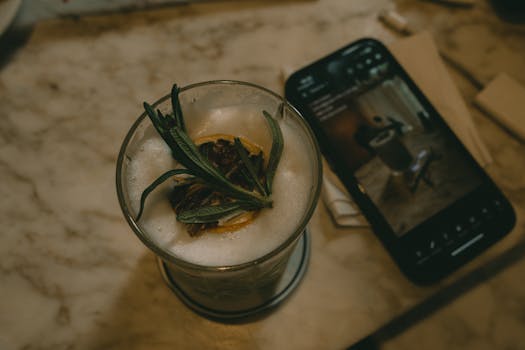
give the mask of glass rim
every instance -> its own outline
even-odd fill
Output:
[[[321,190],[322,176],[322,166],[320,150],[314,134],[310,127],[304,118],[295,107],[290,104],[287,100],[278,94],[268,89],[253,83],[233,80],[211,80],[192,84],[180,88],[180,92],[203,86],[212,85],[242,85],[260,90],[281,100],[285,105],[289,109],[298,116],[301,121],[304,130],[312,141],[311,143],[314,149],[314,158],[317,162],[317,173],[313,176],[318,178],[314,185],[313,193],[310,197],[308,203],[308,207],[303,216],[303,218],[292,234],[280,244],[269,252],[255,259],[239,264],[219,266],[210,266],[193,263],[182,259],[165,249],[160,248],[139,226],[131,214],[131,210],[124,199],[124,193],[122,181],[123,174],[122,171],[125,154],[128,145],[136,130],[140,124],[147,116],[145,111],[137,118],[128,131],[123,141],[118,154],[116,172],[116,187],[119,204],[127,222],[134,232],[142,242],[158,256],[166,261],[183,267],[207,271],[234,271],[241,270],[247,267],[259,264],[279,254],[300,237],[311,217],[316,207]],[[169,93],[153,103],[152,106],[154,108],[161,104],[171,97]]]

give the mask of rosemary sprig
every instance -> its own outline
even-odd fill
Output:
[[[140,208],[135,221],[139,221],[144,209],[144,205],[147,197],[153,190],[173,176],[186,174],[187,175],[192,175],[190,171],[186,169],[173,169],[166,172],[160,176],[151,184],[144,190],[141,196],[140,203]]]
[[[234,202],[216,205],[212,205],[193,209],[181,212],[177,215],[177,219],[181,222],[189,224],[210,223],[214,223],[218,222],[222,218],[239,212],[246,211],[250,207],[249,203],[242,202]],[[254,208],[255,210],[258,208]]]
[[[271,193],[273,179],[283,150],[283,136],[277,121],[266,112],[262,112],[269,125],[272,136],[272,146],[268,163],[264,177],[266,182],[262,185],[257,173],[262,165],[259,159],[258,164],[253,164],[239,138],[234,138],[235,147],[247,171],[241,171],[247,182],[253,184],[257,191],[249,191],[233,183],[214,166],[199,150],[187,134],[179,99],[179,88],[175,84],[171,91],[172,114],[163,115],[160,110],[155,111],[148,103],[144,102],[145,111],[159,134],[170,148],[173,156],[186,169],[174,169],[163,174],[144,190],[141,197],[140,209],[136,219],[137,222],[142,215],[146,198],[158,186],[173,176],[186,174],[227,198],[225,202],[187,210],[178,213],[177,220],[187,224],[197,224],[216,223],[220,219],[238,212],[258,210],[263,208],[272,206]],[[283,106],[282,104],[276,112],[282,114]]]
[[[272,203],[270,198],[254,192],[248,191],[239,186],[235,185],[216,169],[207,159],[202,156],[187,134],[177,127],[171,128],[171,133],[178,147],[173,150],[174,155],[177,160],[182,159],[185,160],[180,162],[196,176],[200,178],[207,184],[215,190],[235,199],[246,201],[254,206],[259,208],[270,207]]]
[[[176,122],[176,125],[183,130],[186,131],[185,125],[179,99],[179,90],[178,85],[174,84],[171,91],[171,99],[172,107]]]
[[[163,116],[159,109],[157,113],[153,110],[152,106],[145,102],[143,104],[146,113],[152,122],[152,123],[159,134],[168,145],[171,149],[176,146],[173,141],[169,133],[170,125],[170,121],[167,117]]]
[[[284,145],[283,136],[280,128],[276,120],[270,116],[268,112],[263,110],[263,114],[269,124],[272,136],[272,146],[269,159],[268,164],[266,171],[266,189],[268,194],[272,194],[272,187],[273,181],[277,167],[281,157]],[[281,104],[277,112],[282,114],[283,110],[283,105]]]
[[[246,151],[238,137],[234,137],[234,143],[237,151],[248,172],[249,177],[249,181],[255,185],[261,194],[268,196],[269,194],[265,188],[264,188],[260,182],[256,171],[253,164],[250,160]]]

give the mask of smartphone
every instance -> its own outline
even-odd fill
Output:
[[[293,73],[287,80],[285,87],[286,98],[307,120],[317,137],[323,154],[369,222],[374,232],[407,277],[417,284],[428,284],[436,282],[470,260],[511,231],[515,224],[515,213],[510,203],[472,156],[398,62],[383,44],[374,39],[361,39]]]

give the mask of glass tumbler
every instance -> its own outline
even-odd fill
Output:
[[[202,115],[239,108],[244,111],[256,109],[263,119],[261,111],[266,109],[273,117],[281,110],[280,118],[284,118],[306,146],[309,166],[308,173],[312,180],[309,188],[302,189],[307,193],[307,203],[304,211],[294,228],[283,234],[284,240],[273,249],[253,259],[236,264],[223,266],[208,266],[187,261],[182,258],[163,245],[150,235],[140,222],[136,221],[136,205],[132,204],[128,192],[129,180],[128,168],[133,159],[133,153],[144,134],[152,130],[151,122],[145,113],[139,116],[131,127],[122,144],[117,162],[116,184],[118,199],[125,218],[133,231],[144,244],[156,255],[161,272],[166,282],[172,289],[190,308],[207,317],[218,319],[232,319],[254,315],[276,306],[296,287],[304,272],[309,255],[309,240],[306,227],[317,203],[322,181],[322,169],[318,145],[311,130],[300,114],[279,95],[262,87],[250,83],[234,81],[210,81],[190,85],[180,89],[179,98],[187,129],[192,129],[198,122]],[[170,96],[166,95],[152,105],[154,109],[167,113],[171,112]],[[253,137],[258,139],[257,128],[247,126],[247,133],[254,133]],[[250,225],[257,225],[256,217]]]

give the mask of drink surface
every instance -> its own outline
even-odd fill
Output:
[[[314,156],[305,131],[294,118],[286,117],[279,121],[284,140],[284,150],[274,179],[272,195],[273,208],[261,210],[251,223],[235,231],[222,233],[206,232],[196,237],[190,237],[183,224],[176,221],[176,215],[169,202],[168,197],[171,185],[169,181],[153,192],[147,199],[144,213],[139,223],[142,229],[156,244],[179,258],[192,263],[208,266],[223,266],[240,264],[254,260],[272,251],[293,234],[308,208],[310,195],[314,188],[314,172],[312,160]],[[202,111],[188,109],[185,113],[188,132],[192,139],[215,134],[227,134],[244,137],[262,148],[266,161],[271,148],[271,135],[266,122],[262,116],[262,110],[238,106],[234,107]],[[144,189],[161,174],[177,166],[177,162],[172,158],[170,150],[151,125],[140,135],[136,135],[127,154],[129,162],[126,169],[127,189],[130,202],[134,213],[138,211],[140,197]]]

